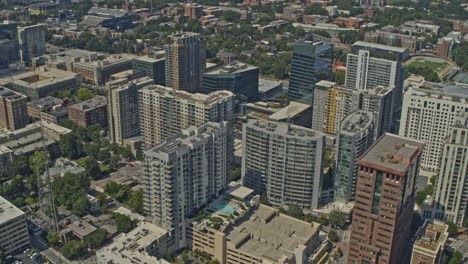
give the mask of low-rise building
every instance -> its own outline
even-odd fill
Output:
[[[414,243],[411,260],[411,264],[439,264],[444,263],[443,260],[444,249],[448,238],[448,225],[436,220],[432,222],[426,220],[425,224],[419,228],[417,235],[417,239]]]
[[[277,209],[265,205],[259,204],[259,196],[252,196],[253,190],[236,184],[230,184],[231,188],[208,206],[203,213],[198,216],[188,229],[192,249],[205,253],[223,264],[266,263],[294,263],[299,264],[308,263],[308,259],[318,246],[319,224],[315,223],[308,223],[280,213]]]
[[[69,119],[73,121],[76,124],[81,127],[87,127],[94,124],[101,124],[103,128],[108,126],[107,101],[106,96],[95,96],[94,98],[72,105],[68,107],[69,115]]]
[[[55,177],[62,177],[66,174],[68,173],[77,174],[85,172],[85,169],[77,164],[77,162],[68,159],[63,157],[59,157],[55,162],[54,166],[49,168],[49,173],[50,177],[54,178]]]
[[[169,253],[168,246],[172,238],[169,236],[169,232],[153,224],[146,222],[140,222],[136,228],[127,233],[122,233],[113,239],[112,243],[96,252],[97,260],[97,264],[109,264],[113,263],[126,264],[143,264],[147,263],[160,264],[170,264],[163,259],[158,259],[158,257],[165,256]]]
[[[96,55],[97,56],[91,56],[79,59],[81,60],[74,63],[74,71],[82,74],[84,79],[90,82],[98,85],[102,85],[109,80],[111,75],[120,72],[132,69],[132,60],[137,56],[128,54],[117,54],[115,55],[104,56],[104,58],[100,58]]]
[[[59,157],[60,153],[59,141],[61,136],[71,133],[71,130],[49,122],[41,121],[30,124],[23,128],[15,131],[3,130],[0,129],[0,145],[6,147],[12,151],[13,157],[16,157],[22,155],[29,155],[33,153],[38,149],[44,147],[49,151],[52,159]]]
[[[29,235],[26,223],[26,214],[22,211],[16,207],[4,198],[0,196],[0,247],[3,251],[5,255],[8,255],[17,252],[22,249],[30,245]]]
[[[41,113],[42,112],[50,111],[52,109],[57,106],[62,106],[64,103],[64,101],[58,98],[52,97],[53,96],[48,96],[46,97],[32,101],[27,104],[28,114],[31,118],[40,119]]]
[[[10,77],[4,78],[0,80],[0,85],[8,86],[17,91],[33,99],[36,99],[48,96],[50,92],[70,89],[78,87],[81,83],[81,75],[76,73],[53,68],[41,67],[33,71],[21,73]]]

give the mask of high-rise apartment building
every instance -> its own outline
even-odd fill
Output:
[[[259,71],[258,67],[235,61],[204,73],[202,89],[204,93],[209,93],[214,91],[225,90],[233,92],[237,97],[239,99],[243,101],[253,101],[257,98],[259,83]]]
[[[335,134],[338,132],[342,120],[351,113],[359,109],[360,95],[359,91],[335,85],[336,83],[328,81],[321,81],[315,84],[312,117],[312,129],[329,134]]]
[[[385,133],[371,148],[364,153],[358,161],[358,175],[352,225],[348,259],[348,263],[393,264],[403,263],[403,259],[409,247],[410,230],[413,214],[415,191],[415,184],[419,171],[422,150],[424,146],[422,142],[391,134]]]
[[[197,127],[192,126],[181,131],[181,133],[150,149],[145,152],[145,173],[143,177],[144,193],[144,210],[151,221],[169,231],[173,239],[173,249],[177,250],[187,246],[186,229],[189,218],[194,216],[198,211],[212,199],[216,197],[227,187],[230,156],[232,149],[230,127],[227,122],[216,123],[209,122]]]
[[[345,117],[357,110],[369,111],[373,113],[374,123],[374,140],[384,133],[390,131],[393,120],[393,87],[387,87],[377,86],[361,91],[340,86],[338,86],[333,82],[325,81],[321,81],[316,84],[312,116],[312,129],[331,134],[337,134],[340,128],[340,124]]]
[[[442,153],[442,158],[440,162],[439,172],[436,181],[435,196],[434,200],[435,202],[434,206],[435,218],[446,221],[451,221],[462,226],[468,214],[468,113],[465,116],[457,119],[454,126],[451,131],[448,138],[443,146]]]
[[[360,106],[359,108],[365,111],[369,111],[373,113],[374,121],[374,141],[378,138],[385,132],[390,132],[394,118],[394,111],[393,97],[394,87],[390,87],[376,86],[360,93],[361,97],[360,102]]]
[[[166,86],[179,90],[183,90],[189,92],[197,92],[201,91],[202,80],[206,65],[206,52],[205,41],[200,39],[197,33],[185,32],[171,35],[172,43],[165,46],[166,57],[165,62],[166,82]]]
[[[30,64],[32,58],[44,55],[46,52],[46,30],[45,25],[41,24],[36,24],[38,25],[34,25],[21,28],[18,30],[19,36],[19,42],[21,59],[23,63]]]
[[[151,85],[139,90],[140,123],[141,131],[145,144],[154,145],[160,143],[166,138],[177,134],[183,129],[193,125],[200,125],[208,121],[219,122],[232,120],[234,108],[233,104],[234,94],[228,91],[219,91],[208,94],[193,94],[183,91],[156,85]]]
[[[463,88],[455,86],[434,86],[429,89],[424,89],[410,88],[404,95],[399,135],[423,141],[427,144],[423,152],[422,159],[421,168],[425,170],[434,172],[438,171],[440,159],[442,154],[442,147],[454,124],[457,116],[468,111],[468,96]]]
[[[29,246],[30,243],[28,229],[26,223],[26,214],[8,201],[0,196],[0,237],[3,239],[0,239],[0,247],[3,251],[5,255],[9,255],[19,251]]]
[[[407,49],[367,42],[359,41],[352,46],[352,53],[348,54],[347,61],[347,70],[345,80],[345,86],[349,88],[365,91],[380,86],[387,88],[394,87],[392,109],[396,116],[400,115],[402,101],[403,85],[405,73],[404,61],[409,58],[409,50]],[[397,120],[392,120],[393,124],[391,130],[397,130]]]
[[[329,39],[316,35],[311,35],[306,38],[295,43],[293,50],[293,55],[291,65],[290,81],[289,83],[288,96],[289,100],[303,103],[311,105],[313,102],[314,84],[321,80],[331,80],[332,60],[333,54],[332,50],[333,46],[333,42]]]
[[[373,139],[373,112],[358,110],[345,118],[341,123],[340,129],[337,135],[337,144],[338,148],[336,157],[335,188],[334,196],[336,201],[347,202],[354,200],[358,170],[357,159],[372,145]]]
[[[138,90],[146,86],[153,84],[154,80],[148,77],[144,77],[120,84],[112,85],[108,85],[108,99],[109,129],[110,142],[122,145],[125,138],[136,136],[140,134],[139,109]]]
[[[271,204],[278,206],[289,204],[295,204],[307,209],[316,209],[319,205],[323,175],[325,145],[325,134],[306,128],[286,123],[263,120],[250,120],[243,126],[243,144],[242,177],[243,184],[261,194],[265,194]]]
[[[18,37],[17,23],[9,21],[5,21],[2,23],[0,23],[0,71],[8,70],[10,64],[20,61],[20,51]]]
[[[16,130],[25,127],[29,122],[29,118],[27,110],[27,98],[25,95],[21,94],[0,86],[0,128],[5,128],[11,130]]]

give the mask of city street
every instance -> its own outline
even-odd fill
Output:
[[[69,261],[65,258],[59,253],[48,245],[42,238],[34,236],[30,236],[31,244],[32,247],[37,249],[44,256],[50,261],[54,264],[70,264],[75,262]]]

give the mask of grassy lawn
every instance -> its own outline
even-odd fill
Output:
[[[110,166],[104,165],[106,164],[99,163],[99,167],[102,173],[103,172],[110,173],[111,171],[109,167]]]
[[[85,163],[87,158],[88,157],[84,157],[80,158],[76,160],[75,160],[79,166],[84,167],[86,167]]]
[[[448,65],[447,64],[446,62],[438,62],[430,61],[423,59],[416,59],[416,60],[412,62],[407,66],[410,67],[418,67],[416,68],[422,67],[429,68],[431,71],[436,72],[440,71],[441,70]]]

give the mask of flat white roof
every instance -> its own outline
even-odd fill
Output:
[[[7,222],[12,220],[20,216],[24,215],[24,212],[19,209],[7,200],[4,198],[0,196],[0,225]]]

